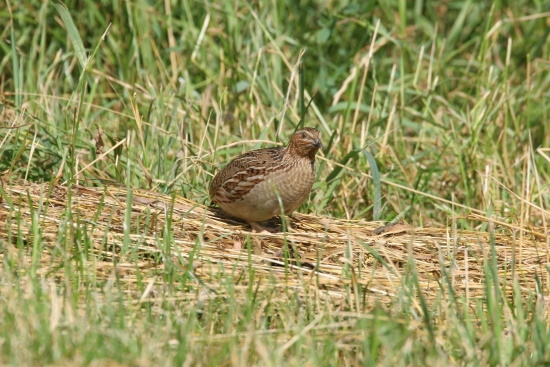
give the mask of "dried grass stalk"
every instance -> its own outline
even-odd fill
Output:
[[[63,268],[55,268],[60,251],[54,251],[60,232],[70,235],[69,220],[73,229],[85,227],[93,247],[97,277],[108,277],[115,265],[129,283],[135,280],[134,270],[163,267],[168,257],[184,271],[189,271],[211,289],[217,289],[216,278],[220,273],[247,272],[253,266],[256,280],[261,283],[266,279],[277,279],[276,284],[295,287],[296,292],[305,296],[313,293],[322,298],[349,300],[361,288],[368,304],[393,300],[396,296],[411,293],[404,289],[404,279],[416,270],[419,288],[428,300],[441,299],[441,285],[451,285],[457,297],[469,301],[483,296],[487,261],[491,261],[491,238],[489,232],[453,231],[447,228],[414,228],[404,225],[386,228],[384,233],[376,234],[381,223],[297,214],[290,220],[291,230],[287,233],[266,234],[250,233],[245,225],[234,221],[215,210],[177,196],[172,197],[145,190],[132,190],[131,227],[127,235],[131,246],[125,245],[124,221],[128,193],[122,187],[91,188],[72,185],[71,194],[65,186],[19,182],[4,185],[0,210],[0,238],[7,240],[9,232],[23,236],[32,244],[32,212],[39,221],[44,250],[42,258],[43,273],[63,276]],[[548,238],[539,230],[524,228],[523,233],[490,223],[489,228],[494,227],[494,247],[500,285],[517,281],[523,291],[534,291],[536,275],[547,274],[548,254]],[[300,255],[299,261],[292,260],[286,268],[284,259],[274,257],[286,243]],[[169,234],[173,237],[169,251],[164,245],[167,234],[167,218],[170,218]],[[506,296],[512,297],[512,286],[505,286]],[[191,252],[194,258],[192,267],[187,266]],[[18,216],[24,225],[18,226]]]

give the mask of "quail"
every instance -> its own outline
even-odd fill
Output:
[[[215,175],[209,188],[210,197],[225,213],[244,220],[249,223],[254,231],[260,232],[264,230],[271,232],[276,231],[271,228],[262,227],[259,222],[267,220],[283,213],[288,215],[295,211],[309,195],[316,175],[315,156],[318,150],[322,148],[320,133],[316,128],[307,127],[296,131],[292,136],[287,146],[261,149],[250,151],[236,157]]]

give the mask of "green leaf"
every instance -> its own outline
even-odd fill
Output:
[[[54,5],[59,13],[67,30],[68,34],[75,49],[75,53],[77,57],[82,68],[85,69],[88,59],[82,40],[75,25],[68,9],[60,0],[58,0]]]
[[[241,93],[250,88],[250,84],[248,81],[242,80],[238,82],[234,88],[234,92],[238,94]]]
[[[379,220],[381,215],[381,180],[380,173],[378,169],[376,161],[372,154],[363,148],[362,151],[366,158],[369,164],[374,188],[373,209],[373,220]]]

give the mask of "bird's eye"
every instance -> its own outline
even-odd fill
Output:
[[[301,135],[302,139],[305,139],[306,138],[306,134],[303,132]]]

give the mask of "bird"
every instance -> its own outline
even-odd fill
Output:
[[[255,232],[276,232],[274,228],[264,227],[259,223],[282,214],[289,215],[297,209],[310,194],[316,175],[315,155],[322,148],[321,135],[317,128],[306,127],[296,131],[292,136],[287,146],[259,149],[243,153],[232,160],[215,175],[209,187],[209,194],[212,201],[220,207],[222,211],[229,215],[246,221]]]

